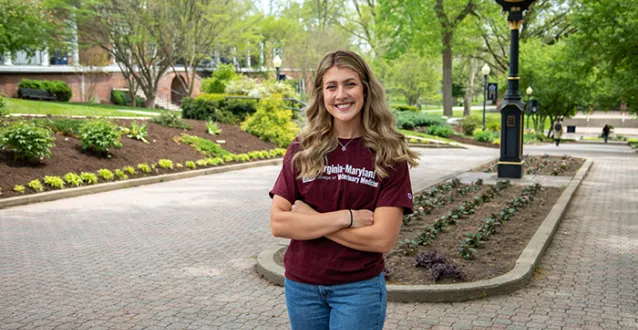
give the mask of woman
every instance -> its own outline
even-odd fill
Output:
[[[285,296],[292,329],[382,329],[385,321],[386,303],[383,254],[391,250],[397,238],[403,215],[412,212],[412,196],[408,165],[415,166],[417,157],[408,147],[405,137],[396,129],[394,117],[385,103],[384,90],[362,58],[353,52],[336,51],[327,54],[320,62],[314,82],[312,98],[306,111],[308,125],[288,148],[280,174],[269,196],[273,197],[270,223],[273,236],[292,239],[284,257],[285,271]]]
[[[563,133],[562,123],[562,119],[561,118],[557,118],[557,119],[553,126],[553,137],[556,143],[556,146],[559,146],[560,140]]]

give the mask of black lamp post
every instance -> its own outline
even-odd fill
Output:
[[[530,85],[526,90],[527,98],[527,102],[526,106],[528,110],[526,114],[527,115],[526,128],[527,129],[529,129],[529,118],[531,117],[532,113],[531,108],[530,97],[533,91],[533,90]]]
[[[523,13],[536,0],[496,0],[497,3],[503,7],[503,11],[508,13],[508,20],[511,32],[510,57],[508,84],[507,92],[500,107],[501,117],[501,141],[500,156],[498,164],[498,178],[522,178],[523,174],[523,138],[524,104],[521,100],[519,89],[518,63],[519,57],[519,30],[523,22]]]
[[[281,79],[279,79],[280,75],[280,68],[282,64],[282,60],[278,54],[274,56],[273,63],[274,67],[275,65],[276,71],[276,80],[277,82]]]
[[[487,88],[487,78],[490,72],[490,68],[488,64],[485,64],[482,68],[482,72],[484,76],[484,96],[483,109],[482,128],[484,132],[486,128],[486,108]]]

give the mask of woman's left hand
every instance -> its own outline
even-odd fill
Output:
[[[294,204],[292,206],[292,212],[295,213],[301,213],[314,214],[319,213],[310,206],[304,202],[300,200],[296,200]]]

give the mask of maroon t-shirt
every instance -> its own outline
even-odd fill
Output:
[[[282,169],[274,186],[270,192],[270,196],[278,195],[286,199],[293,205],[296,199],[305,202],[317,211],[322,213],[348,209],[358,210],[365,209],[372,211],[381,206],[391,206],[403,208],[405,214],[412,213],[412,192],[407,162],[396,163],[388,170],[389,176],[383,179],[376,177],[373,152],[365,146],[361,138],[356,138],[347,145],[346,152],[339,147],[328,155],[323,174],[315,178],[296,179],[299,172],[292,164],[291,160],[299,145],[295,140],[289,147],[283,161]],[[355,250],[323,237],[311,240],[292,240],[284,256],[285,276],[291,280],[308,284],[329,285],[347,283],[371,278],[382,272],[384,268],[383,255],[379,253]],[[351,140],[341,139],[341,143],[345,145]]]

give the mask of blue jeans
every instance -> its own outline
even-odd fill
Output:
[[[356,282],[334,285],[318,285],[306,284],[285,279],[285,294],[287,307],[292,330],[334,330],[338,329],[349,330],[379,330],[383,329],[386,314],[387,300],[386,286],[384,274],[383,273],[370,279]]]

